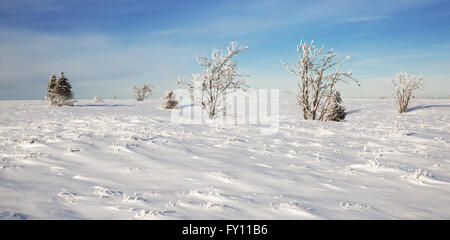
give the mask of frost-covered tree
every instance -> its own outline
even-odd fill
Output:
[[[204,68],[203,72],[197,74],[193,74],[193,79],[191,83],[186,83],[179,77],[178,82],[179,84],[187,87],[191,95],[191,99],[195,105],[196,103],[203,108],[208,114],[209,119],[213,119],[222,114],[226,114],[225,95],[227,91],[233,91],[237,89],[245,89],[247,86],[240,77],[248,77],[248,75],[240,74],[236,72],[237,64],[232,58],[238,54],[248,49],[248,46],[240,45],[234,40],[225,50],[212,49],[211,56],[197,56],[197,62]]]
[[[332,99],[332,103],[330,107],[326,116],[326,120],[329,121],[340,121],[344,119],[347,113],[345,112],[345,108],[342,104],[342,100],[339,91],[336,91],[333,96]]]
[[[282,62],[288,72],[293,73],[299,80],[297,83],[298,89],[297,96],[297,101],[303,112],[303,118],[311,120],[327,120],[327,114],[332,103],[332,99],[335,92],[335,87],[336,83],[350,79],[359,86],[359,82],[353,78],[351,70],[347,72],[341,72],[341,66],[349,59],[349,55],[341,62],[333,49],[325,51],[323,46],[319,48],[313,45],[313,41],[309,44],[302,40],[297,47],[297,51],[299,55],[299,59],[290,66]]]
[[[50,105],[56,105],[55,100],[55,91],[56,83],[57,79],[55,74],[52,73],[50,76],[50,79],[48,83],[47,89],[46,98],[49,102]]]
[[[55,92],[56,96],[56,102],[58,106],[69,105],[73,105],[73,101],[72,100],[74,95],[71,89],[72,89],[71,85],[67,78],[66,77],[63,72],[60,72],[58,78],[56,82]]]
[[[413,91],[424,87],[423,76],[415,76],[417,75],[411,76],[407,74],[409,73],[404,72],[400,72],[397,76],[397,81],[393,80],[391,82],[391,86],[394,91],[396,99],[396,104],[398,108],[398,113],[406,113],[408,105],[410,101],[411,97]]]
[[[152,92],[152,88],[150,85],[146,84],[140,84],[142,85],[134,86],[133,89],[133,93],[137,101],[142,101],[149,96]]]
[[[54,78],[54,74],[51,75],[49,83],[47,89],[47,97],[49,101],[52,106],[64,106],[64,105],[68,106],[72,106],[74,103],[73,97],[74,95],[71,89],[71,85],[66,77],[63,72],[60,72],[58,77],[55,81]]]
[[[161,108],[166,109],[173,109],[178,103],[178,102],[175,98],[173,91],[168,91],[162,98]]]

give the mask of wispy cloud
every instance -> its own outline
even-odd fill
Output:
[[[352,0],[337,1],[333,0],[315,1],[246,1],[246,2],[231,0],[233,1],[225,1],[218,5],[206,6],[209,11],[202,11],[202,16],[196,16],[190,21],[182,22],[175,28],[169,28],[157,30],[151,33],[167,36],[172,35],[182,35],[189,36],[201,34],[213,34],[223,36],[236,36],[259,31],[265,31],[288,25],[299,25],[303,28],[310,28],[313,23],[327,22],[327,24],[341,24],[363,22],[379,21],[390,17],[398,12],[413,8],[418,8],[434,1],[427,2],[415,0],[393,1],[366,1],[364,2]]]
[[[292,80],[281,67],[280,59],[289,62],[295,58],[295,44],[301,38],[309,41],[313,39],[329,48],[336,48],[338,52],[352,57],[349,66],[354,69],[354,74],[365,79],[371,84],[373,79],[388,77],[401,70],[423,73],[449,74],[447,66],[450,60],[444,53],[449,47],[447,30],[434,22],[422,26],[434,28],[434,32],[426,28],[413,30],[409,25],[410,19],[420,23],[422,19],[429,19],[430,15],[421,9],[445,0],[358,1],[354,0],[289,0],[273,1],[269,0],[179,1],[174,0],[158,1],[135,0],[130,2],[102,0],[97,1],[77,0],[8,1],[0,0],[0,95],[0,99],[15,98],[42,98],[49,72],[66,71],[73,84],[78,97],[91,97],[95,92],[127,97],[132,85],[145,81],[158,87],[158,91],[163,91],[165,87],[175,87],[175,80],[178,74],[185,76],[201,70],[195,61],[195,55],[208,52],[213,48],[222,48],[233,39],[249,45],[249,50],[239,60],[239,66],[244,72],[252,75],[252,86],[275,86]],[[432,17],[446,16],[445,9],[436,12]],[[425,43],[424,39],[434,40]]]

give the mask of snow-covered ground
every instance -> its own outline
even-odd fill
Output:
[[[261,135],[257,125],[208,126],[204,125],[176,124],[170,121],[171,110],[159,109],[160,100],[152,99],[139,103],[134,100],[108,100],[104,103],[93,104],[91,100],[80,100],[75,107],[49,107],[45,101],[0,101],[0,219],[450,219],[450,100],[416,100],[411,105],[411,111],[403,115],[397,114],[392,100],[373,99],[369,100],[343,99],[349,113],[345,122],[303,121],[293,100],[285,97],[280,104],[280,127],[277,134],[270,136]]]

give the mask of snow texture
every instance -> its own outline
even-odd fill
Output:
[[[302,113],[291,96],[280,99],[280,127],[278,132],[271,136],[260,135],[259,125],[251,124],[209,126],[205,125],[175,124],[169,120],[171,112],[160,108],[160,99],[153,99],[143,102],[132,100],[107,100],[100,104],[92,104],[92,99],[80,100],[75,106],[56,108],[47,105],[46,101],[0,101],[0,219],[450,219],[450,177],[450,100],[416,100],[407,113],[399,114],[393,109],[394,100],[369,100],[345,99],[348,114],[343,122],[329,122],[301,120]]]

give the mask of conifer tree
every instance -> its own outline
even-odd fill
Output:
[[[342,100],[339,91],[336,91],[332,99],[332,104],[328,112],[326,120],[329,121],[340,121],[344,119],[347,113],[345,112],[345,108],[342,104]]]
[[[50,105],[56,105],[55,102],[55,90],[57,79],[56,80],[56,75],[52,73],[50,76],[50,80],[49,80],[47,88],[47,92],[46,97],[49,102]]]
[[[56,85],[54,89],[55,95],[55,104],[58,106],[69,105],[73,105],[73,101],[71,101],[74,95],[71,89],[71,85],[68,80],[65,76],[63,72],[60,72],[59,75],[58,79],[56,81]]]

